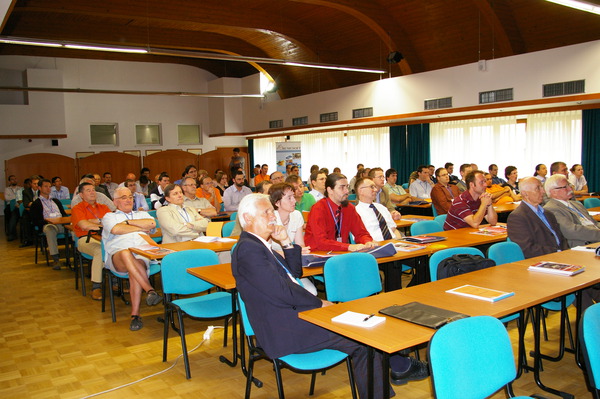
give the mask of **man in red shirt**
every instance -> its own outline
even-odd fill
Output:
[[[91,294],[92,300],[102,300],[101,286],[103,265],[100,241],[93,239],[87,239],[88,231],[98,231],[102,228],[101,221],[103,216],[107,213],[111,212],[108,206],[96,202],[96,193],[94,185],[87,182],[79,184],[78,194],[83,200],[71,209],[71,218],[74,232],[78,239],[77,245],[79,251],[93,257],[91,271],[92,290]]]
[[[313,250],[356,251],[366,248],[371,248],[376,246],[355,209],[354,205],[348,203],[349,188],[347,179],[344,175],[334,173],[327,176],[325,184],[325,198],[321,199],[312,207],[308,217],[305,235],[305,244]],[[356,244],[349,244],[349,236],[352,232]]]

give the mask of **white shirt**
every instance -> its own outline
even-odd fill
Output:
[[[223,195],[223,199],[225,211],[237,211],[239,204],[243,198],[247,195],[252,194],[251,189],[243,185],[239,191],[235,184],[226,189]]]
[[[431,198],[430,194],[433,187],[427,181],[423,181],[418,179],[410,184],[409,191],[412,196],[422,199],[427,199]]]
[[[286,230],[289,238],[293,243],[298,229],[302,229],[304,224],[304,220],[302,215],[300,211],[295,210],[290,214],[289,221],[286,227]],[[280,251],[282,250],[281,246],[276,242],[272,241],[271,246],[273,250]],[[276,220],[278,225],[283,225],[279,212],[275,211]]]
[[[5,195],[5,202],[9,202],[14,199],[17,200],[17,195],[21,190],[22,192],[23,188],[17,185],[18,186],[7,186],[4,191]]]
[[[104,243],[105,257],[105,262],[107,266],[112,267],[112,255],[122,250],[134,247],[147,245],[147,242],[139,235],[146,233],[136,231],[131,233],[116,235],[111,233],[111,232],[115,225],[126,220],[141,219],[154,219],[151,215],[144,211],[133,211],[127,214],[122,211],[118,210],[117,211],[105,214],[102,220],[103,231],[102,234],[102,239]],[[155,230],[154,228],[151,232],[152,234]]]
[[[316,201],[318,201],[323,198],[325,198],[324,194],[315,189],[314,189],[309,192],[309,193],[313,195]]]
[[[574,191],[578,191],[582,190],[585,185],[587,185],[587,181],[583,175],[579,178],[577,178],[574,174],[570,174],[568,178],[568,182],[572,185],[574,186]]]
[[[362,220],[365,227],[375,242],[384,240],[379,223],[379,222],[375,213],[368,203],[360,202],[354,207]],[[394,239],[394,230],[396,230],[396,224],[389,211],[384,205],[377,203],[372,203],[382,215],[386,221],[389,230],[392,235]]]

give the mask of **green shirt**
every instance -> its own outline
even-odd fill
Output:
[[[295,209],[302,212],[303,211],[309,211],[316,202],[316,201],[313,195],[309,193],[304,193],[301,201],[296,203]]]

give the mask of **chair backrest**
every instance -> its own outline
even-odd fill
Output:
[[[434,218],[435,221],[439,223],[442,227],[442,229],[446,220],[447,214],[442,214],[444,215],[439,215]]]
[[[241,321],[244,329],[244,333],[247,337],[251,337],[255,335],[253,331],[253,329],[248,318],[247,311],[246,306],[245,308],[245,303],[241,297],[242,296],[238,293],[237,297],[238,305],[238,309],[241,317]]]
[[[222,235],[223,237],[227,237],[231,236],[231,234],[235,226],[236,222],[237,221],[229,221],[224,224],[222,228]]]
[[[157,211],[155,210],[151,210],[147,212],[154,219],[156,223],[156,228],[158,228],[160,227],[159,222],[157,216]]]
[[[64,209],[69,209],[71,206],[71,199],[60,199],[59,201],[63,206]]]
[[[381,280],[376,259],[372,255],[364,253],[349,253],[332,257],[327,260],[324,267],[325,290],[327,296],[327,300],[337,302],[344,302],[369,296],[373,294],[381,292],[382,288]]]
[[[495,261],[497,265],[498,265],[524,260],[524,255],[519,245],[513,242],[500,242],[490,246],[487,253],[487,257]]]
[[[430,278],[431,281],[437,281],[437,271],[439,263],[446,258],[450,257],[456,254],[465,254],[485,256],[479,249],[471,247],[457,247],[455,248],[450,248],[439,251],[435,253],[431,256],[429,260]]]
[[[404,183],[403,182],[402,187],[404,190],[408,190],[409,188],[409,183]]]
[[[516,371],[511,343],[506,328],[499,320],[490,316],[476,316],[455,321],[444,326],[433,335],[428,348],[428,354],[435,397],[439,399],[478,399],[488,397],[505,385],[513,381],[516,376]]]
[[[210,221],[208,225],[206,231],[206,236],[217,237],[222,237],[223,225],[224,227],[225,222],[217,221],[218,222],[214,222]]]
[[[355,194],[349,194],[347,199],[349,200],[347,201],[352,201],[357,199],[357,195]]]
[[[583,203],[585,208],[588,209],[598,207],[600,207],[600,199],[596,198],[586,198]]]
[[[145,198],[147,205],[149,210],[152,209],[151,199],[149,198]]]
[[[439,223],[434,220],[425,220],[414,223],[410,227],[411,234],[412,236],[429,234],[437,232],[443,231],[443,227]]]
[[[438,216],[438,214],[437,210],[435,206],[432,201],[431,205],[432,213],[434,217]]]
[[[213,287],[213,285],[199,278],[192,275],[187,272],[187,268],[206,266],[218,264],[219,260],[217,254],[213,251],[206,249],[197,249],[174,252],[164,257],[162,261],[162,281],[164,294],[176,294],[187,295],[205,291]]]
[[[230,216],[230,221],[235,221],[237,218],[237,212],[233,212]]]
[[[581,344],[590,383],[596,390],[600,390],[600,309],[600,303],[596,303],[588,308],[585,312],[581,321],[579,337]]]

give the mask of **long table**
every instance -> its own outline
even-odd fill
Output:
[[[314,309],[300,313],[300,318],[357,341],[384,353],[384,370],[389,367],[387,355],[429,341],[435,330],[430,329],[389,317],[383,323],[371,328],[356,327],[332,322],[332,318],[348,310],[368,314],[377,314],[380,309],[396,304],[400,305],[415,301],[467,314],[471,316],[488,315],[495,317],[503,317],[543,303],[547,301],[582,289],[600,282],[600,261],[593,253],[569,250],[523,261],[499,266],[425,284],[323,308]],[[494,303],[487,302],[446,293],[446,290],[464,285],[468,284],[505,291],[514,291],[515,295]],[[528,271],[527,266],[542,260],[586,265],[586,271],[576,276],[567,277]],[[538,386],[555,394],[564,394],[543,385],[539,378],[541,359],[539,354],[540,336],[540,329],[538,325],[536,336],[534,369]],[[387,384],[387,372],[385,376],[383,383]],[[519,353],[519,360],[525,354]],[[539,316],[536,321],[539,325]]]

